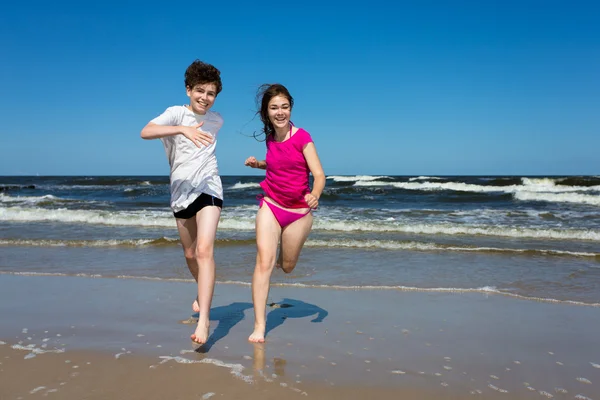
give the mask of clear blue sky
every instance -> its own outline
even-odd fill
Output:
[[[212,109],[221,113],[226,121],[219,135],[218,156],[222,175],[256,173],[242,165],[248,155],[264,157],[264,145],[249,137],[259,126],[254,116],[254,95],[260,83],[281,82],[289,88],[296,102],[291,120],[312,134],[327,175],[354,174],[427,175],[478,174],[600,174],[600,5],[595,1],[512,0],[496,1],[370,1],[364,2],[296,1],[131,2],[125,1],[5,2],[0,13],[0,175],[168,175],[168,164],[160,141],[143,141],[139,136],[140,129],[168,106],[187,103],[182,77],[186,68],[196,57],[220,68],[224,87]]]

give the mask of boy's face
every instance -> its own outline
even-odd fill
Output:
[[[190,107],[194,113],[204,115],[213,105],[217,95],[216,89],[216,85],[213,83],[205,83],[203,84],[197,84],[192,87],[187,87],[186,89],[187,95],[190,99]]]

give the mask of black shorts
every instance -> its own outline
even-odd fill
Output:
[[[206,206],[216,206],[222,209],[223,205],[223,200],[207,194],[202,193],[198,198],[185,209],[174,213],[174,217],[182,219],[189,219],[195,216],[200,210]]]

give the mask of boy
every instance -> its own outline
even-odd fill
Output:
[[[170,166],[170,188],[171,196],[170,205],[174,213],[187,265],[192,275],[198,284],[198,295],[192,306],[194,312],[199,312],[198,324],[191,338],[195,343],[203,344],[207,342],[209,329],[209,314],[215,285],[215,265],[213,251],[217,228],[223,203],[223,191],[218,169],[215,153],[217,134],[223,123],[222,117],[217,113],[210,110],[222,88],[219,70],[212,65],[196,60],[185,71],[185,81],[186,93],[190,100],[189,105],[169,107],[164,113],[150,121],[141,131],[141,138],[146,139],[161,138]]]

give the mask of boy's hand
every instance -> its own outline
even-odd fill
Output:
[[[186,126],[182,126],[182,134],[187,138],[193,142],[199,149],[202,145],[207,146],[213,143],[214,139],[210,134],[203,131],[199,128],[203,125],[204,121],[203,121],[198,124],[190,127]]]
[[[258,160],[253,156],[246,158],[244,165],[253,168],[258,168]]]
[[[311,209],[317,209],[319,201],[318,198],[311,193],[307,193],[304,197],[305,200]]]

